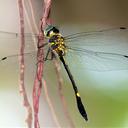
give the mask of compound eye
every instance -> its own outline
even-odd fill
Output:
[[[54,33],[55,32],[51,31],[49,32],[49,36],[53,35]]]
[[[58,29],[54,27],[53,30],[54,33],[59,33],[59,30]]]
[[[53,31],[47,31],[49,32],[44,31],[44,35],[47,37],[51,37],[52,34],[53,36]]]

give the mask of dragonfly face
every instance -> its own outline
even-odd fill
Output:
[[[56,27],[50,26],[50,27],[46,29],[45,34],[48,39],[50,40],[48,41],[52,49],[53,50],[60,56],[64,56],[66,52],[66,48],[63,36],[61,35],[59,31]]]

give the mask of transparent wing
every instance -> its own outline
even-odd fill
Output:
[[[19,33],[15,33],[9,32],[0,31],[0,57],[3,58],[1,57],[6,56],[15,55],[19,53],[19,50],[21,46],[20,39],[21,39],[21,35]],[[24,34],[25,36],[24,35],[25,39],[25,47],[24,52],[27,53],[31,53],[33,51],[37,51],[37,50],[38,35],[37,34],[27,33]],[[47,44],[46,40],[45,39],[45,44]]]
[[[19,60],[20,56],[19,54],[15,54],[15,55],[4,56],[1,58],[0,59],[0,71],[4,76],[8,74],[9,72],[9,75],[11,71],[13,73],[15,72],[19,73],[20,69],[19,66],[20,62]],[[25,73],[27,73],[28,78],[29,76],[33,76],[34,77],[35,72],[36,72],[38,60],[37,59],[37,51],[31,51],[33,52],[25,53],[24,54],[24,59],[25,69]],[[45,67],[47,68],[49,67],[49,63],[47,63],[48,61],[45,62]],[[45,48],[44,51],[45,55],[47,52],[47,48]]]
[[[70,67],[72,67],[79,70],[81,67],[82,71],[84,69],[88,69],[98,71],[103,71],[120,70],[127,70],[128,68],[128,56],[126,55],[113,53],[99,52],[85,49],[81,49],[77,47],[68,47],[68,51],[65,57],[66,60]]]
[[[15,66],[17,64],[18,66],[19,60],[19,51],[21,46],[20,45],[20,34],[16,33],[13,33],[0,31],[0,69],[2,69],[2,67],[6,69],[11,66]],[[34,65],[36,66],[37,62],[37,44],[38,38],[37,34],[25,33],[25,48],[24,53],[25,61],[26,65],[28,63],[29,66],[33,64]],[[48,48],[48,46],[45,46],[44,48],[44,52],[46,53]]]
[[[0,31],[0,57],[11,55],[20,53],[19,52],[20,46],[20,34],[16,33],[6,32]],[[37,40],[38,39],[36,34],[26,33],[25,34],[25,52],[28,52],[36,50]]]
[[[98,31],[84,32],[82,32],[70,35],[63,37],[65,38],[65,42],[66,42],[68,46],[80,46],[78,47],[82,46],[80,47],[87,46],[100,46],[111,45],[124,44],[128,44],[127,41],[128,43],[128,29],[123,27],[119,27],[121,28],[114,28],[106,29]]]
[[[87,50],[85,46],[89,46],[87,45],[92,44],[91,46],[95,46],[96,42],[102,45],[104,47],[102,48],[107,47],[103,44],[110,42],[110,44],[115,41],[116,44],[117,42],[117,40],[122,43],[127,41],[127,39],[126,37],[128,33],[127,34],[127,29],[119,29],[111,30],[113,29],[109,30],[108,30],[91,33],[79,33],[65,37],[66,45],[68,49],[66,56],[67,63],[68,63],[75,68],[80,64],[79,68],[82,69],[84,68],[94,70],[100,71],[117,70],[128,69],[128,65],[127,56],[126,56],[122,54],[109,53],[105,52],[96,52],[92,50]],[[19,44],[20,39],[20,35],[17,33],[0,32],[0,38],[1,48],[0,53],[1,51],[0,57],[2,58],[8,56],[11,60],[15,60],[16,56],[12,56],[9,55],[13,55],[19,53],[19,48],[20,48]],[[36,56],[36,52],[29,54],[32,51],[36,51],[37,35],[35,34],[25,34],[25,38],[26,44],[25,53],[26,58],[29,58],[33,60],[33,63],[38,63],[35,61]],[[3,63],[4,64],[5,63],[2,59],[2,63],[0,62],[1,64]],[[9,62],[9,58],[8,60],[6,60],[6,63]],[[46,49],[45,51],[47,51],[47,46]],[[88,41],[86,39],[85,41],[86,37],[88,40]],[[90,39],[90,42],[87,42],[89,41]],[[25,59],[28,60],[30,59]]]
[[[0,31],[0,39],[1,43],[3,41],[14,41],[15,42],[20,40],[21,35],[18,33],[14,33],[10,32]],[[23,34],[25,35],[25,41],[30,42],[36,42],[38,38],[38,35],[36,34],[28,33]]]
[[[4,86],[8,85],[8,81],[9,83],[9,84],[11,87],[13,82],[13,84],[16,83],[15,85],[19,84],[18,83],[19,76],[20,70],[19,64],[20,64],[19,60],[19,56],[17,55],[12,56],[14,55],[10,56],[8,56],[7,59],[3,60],[0,61],[0,76],[1,84],[4,83],[3,85],[6,85]],[[30,54],[26,54],[24,55],[25,59],[24,58],[25,64],[25,81],[27,84],[27,85],[31,86],[32,83],[30,82],[33,82],[35,73],[36,73],[36,66],[37,62],[36,57],[36,52],[34,52]]]

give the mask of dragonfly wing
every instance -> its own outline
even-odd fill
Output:
[[[15,55],[19,53],[19,50],[21,46],[21,35],[19,33],[15,33],[9,32],[0,31],[0,46],[1,44],[0,53],[0,57],[2,58],[3,56],[10,55]],[[25,45],[24,52],[27,53],[31,53],[31,51],[37,51],[37,50],[38,35],[37,34],[27,33],[25,33],[24,36],[25,41]],[[46,41],[47,40],[44,41],[47,45]],[[44,44],[45,48],[47,47]]]
[[[84,67],[86,69],[97,71],[104,71],[121,70],[127,70],[128,68],[128,56],[126,55],[113,53],[99,52],[85,49],[81,49],[76,47],[68,47],[68,51],[65,57],[68,63],[71,67],[78,68],[78,65],[83,71]]]
[[[1,41],[4,40],[2,41],[7,40],[16,40],[14,41],[20,40],[21,36],[19,33],[15,33],[11,32],[0,31],[0,37]],[[36,40],[37,42],[38,36],[37,34],[28,33],[24,33],[25,41],[32,41]],[[34,38],[35,38],[35,39],[34,40]]]
[[[13,38],[17,39],[15,38],[20,38],[21,34],[20,36],[20,33],[8,32],[4,31],[0,31],[0,37],[2,38],[6,38],[13,39],[11,38],[15,39]],[[38,36],[38,34],[33,33],[35,34],[31,33],[24,33],[26,39],[30,39],[34,37],[37,38]]]
[[[0,46],[1,44],[0,53],[0,57],[7,55],[11,55],[19,53],[19,50],[21,45],[20,41],[21,37],[19,33],[15,33],[7,32],[0,31]],[[36,50],[37,40],[37,36],[36,34],[26,33],[25,34],[25,52],[30,52]]]
[[[128,43],[128,29],[126,28],[114,28],[110,29],[107,29],[99,31],[89,32],[83,32],[74,34],[64,37],[65,39],[66,44],[69,46],[98,46],[111,45],[124,44],[122,43],[127,44],[128,44],[127,41]]]
[[[19,62],[19,50],[21,46],[20,41],[20,34],[16,33],[13,33],[0,31],[0,42],[1,46],[0,51],[0,67],[2,70],[2,67],[7,69],[7,67],[15,66],[17,64],[18,66]],[[24,52],[25,64],[29,65],[33,65],[32,64],[36,66],[37,62],[37,45],[38,39],[37,34],[25,33],[25,47]],[[48,47],[48,46],[43,45],[45,46],[44,48],[44,52],[46,52]]]
[[[0,31],[0,39],[1,49],[5,49],[3,50],[7,52],[11,51],[15,51],[8,54],[15,54],[19,52],[19,50],[21,43],[20,45],[21,35],[19,33],[15,33],[9,32]],[[34,50],[37,50],[38,34],[26,33],[24,33],[25,45],[25,52],[30,52]],[[44,42],[47,42],[47,39],[44,39]]]
[[[7,70],[7,71],[11,69],[18,70],[19,72],[20,57],[20,55],[18,54],[13,54],[15,55],[4,56],[0,58],[0,71]],[[30,71],[34,71],[36,70],[37,62],[38,64],[37,55],[37,51],[31,51],[33,52],[24,53],[24,57],[25,71],[26,69],[28,73],[30,69]],[[47,48],[45,48],[44,51],[44,57],[45,57],[47,52]],[[50,54],[49,55],[50,57]]]
[[[11,75],[12,73],[12,77],[16,75],[14,74],[17,73],[17,75],[20,71],[20,66],[19,68],[20,60],[19,61],[20,57],[19,55],[11,55],[9,56],[3,57],[3,60],[1,57],[0,66],[0,71],[3,75],[4,76],[11,76],[10,73]],[[37,62],[36,57],[36,52],[32,52],[30,53],[24,53],[25,70],[25,74],[27,73],[27,76],[31,76],[35,77],[32,75],[35,71]],[[29,73],[31,74],[28,75],[28,73]]]

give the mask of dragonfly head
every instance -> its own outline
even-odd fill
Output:
[[[48,38],[52,37],[54,35],[59,34],[59,30],[54,26],[50,25],[49,26],[48,25],[44,31],[44,35]]]

